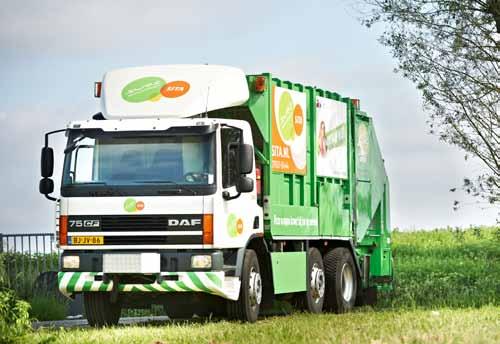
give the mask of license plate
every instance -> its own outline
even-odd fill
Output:
[[[71,237],[71,244],[74,245],[103,245],[104,243],[104,237],[102,236],[75,236]]]

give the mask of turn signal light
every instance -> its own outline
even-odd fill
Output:
[[[265,91],[266,89],[266,78],[263,76],[257,76],[255,80],[255,91],[261,93]]]
[[[68,216],[64,215],[61,215],[59,218],[59,244],[60,246],[67,245],[68,224]]]
[[[213,244],[213,214],[204,214],[203,217],[203,244],[209,245]]]

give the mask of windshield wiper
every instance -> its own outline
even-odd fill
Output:
[[[134,183],[154,184],[170,184],[174,185],[180,189],[183,190],[191,192],[193,195],[197,195],[197,192],[194,190],[178,183],[173,181],[165,180],[142,180],[138,181],[134,181]]]
[[[66,148],[65,147],[64,154],[66,154],[72,151],[77,147],[79,142],[83,140],[85,137],[86,136],[81,136],[73,141],[73,143]]]

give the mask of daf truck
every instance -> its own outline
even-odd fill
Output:
[[[389,183],[371,117],[360,109],[360,102],[331,91],[279,79],[268,73],[247,75],[239,68],[211,65],[160,65],[113,70],[105,74],[103,80],[95,84],[95,95],[102,101],[102,111],[89,119],[70,122],[65,128],[47,133],[42,150],[40,192],[56,203],[56,231],[61,252],[58,285],[61,292],[69,297],[82,293],[87,320],[91,326],[117,325],[122,308],[146,308],[154,304],[162,305],[171,319],[212,314],[252,322],[277,300],[285,300],[302,310],[314,313],[326,311],[348,312],[357,304],[374,303],[378,292],[391,290],[393,277],[389,201]],[[50,136],[63,132],[67,138],[59,196],[53,197],[54,150],[49,146]]]

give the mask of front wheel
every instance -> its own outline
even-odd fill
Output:
[[[227,306],[228,316],[231,318],[239,319],[243,321],[254,322],[257,320],[259,313],[260,305],[262,298],[262,283],[259,264],[257,256],[254,250],[250,249],[246,249],[242,270],[240,293],[237,301],[227,301]]]
[[[325,302],[327,310],[332,310],[336,313],[344,313],[353,309],[356,300],[357,288],[357,272],[351,253],[347,248],[341,247],[337,247],[330,251],[324,256],[324,260],[326,280],[326,285]]]
[[[111,303],[110,293],[100,292],[89,292],[84,294],[84,304],[85,312],[89,325],[95,327],[112,326],[118,324],[121,312],[121,305],[119,302]]]

